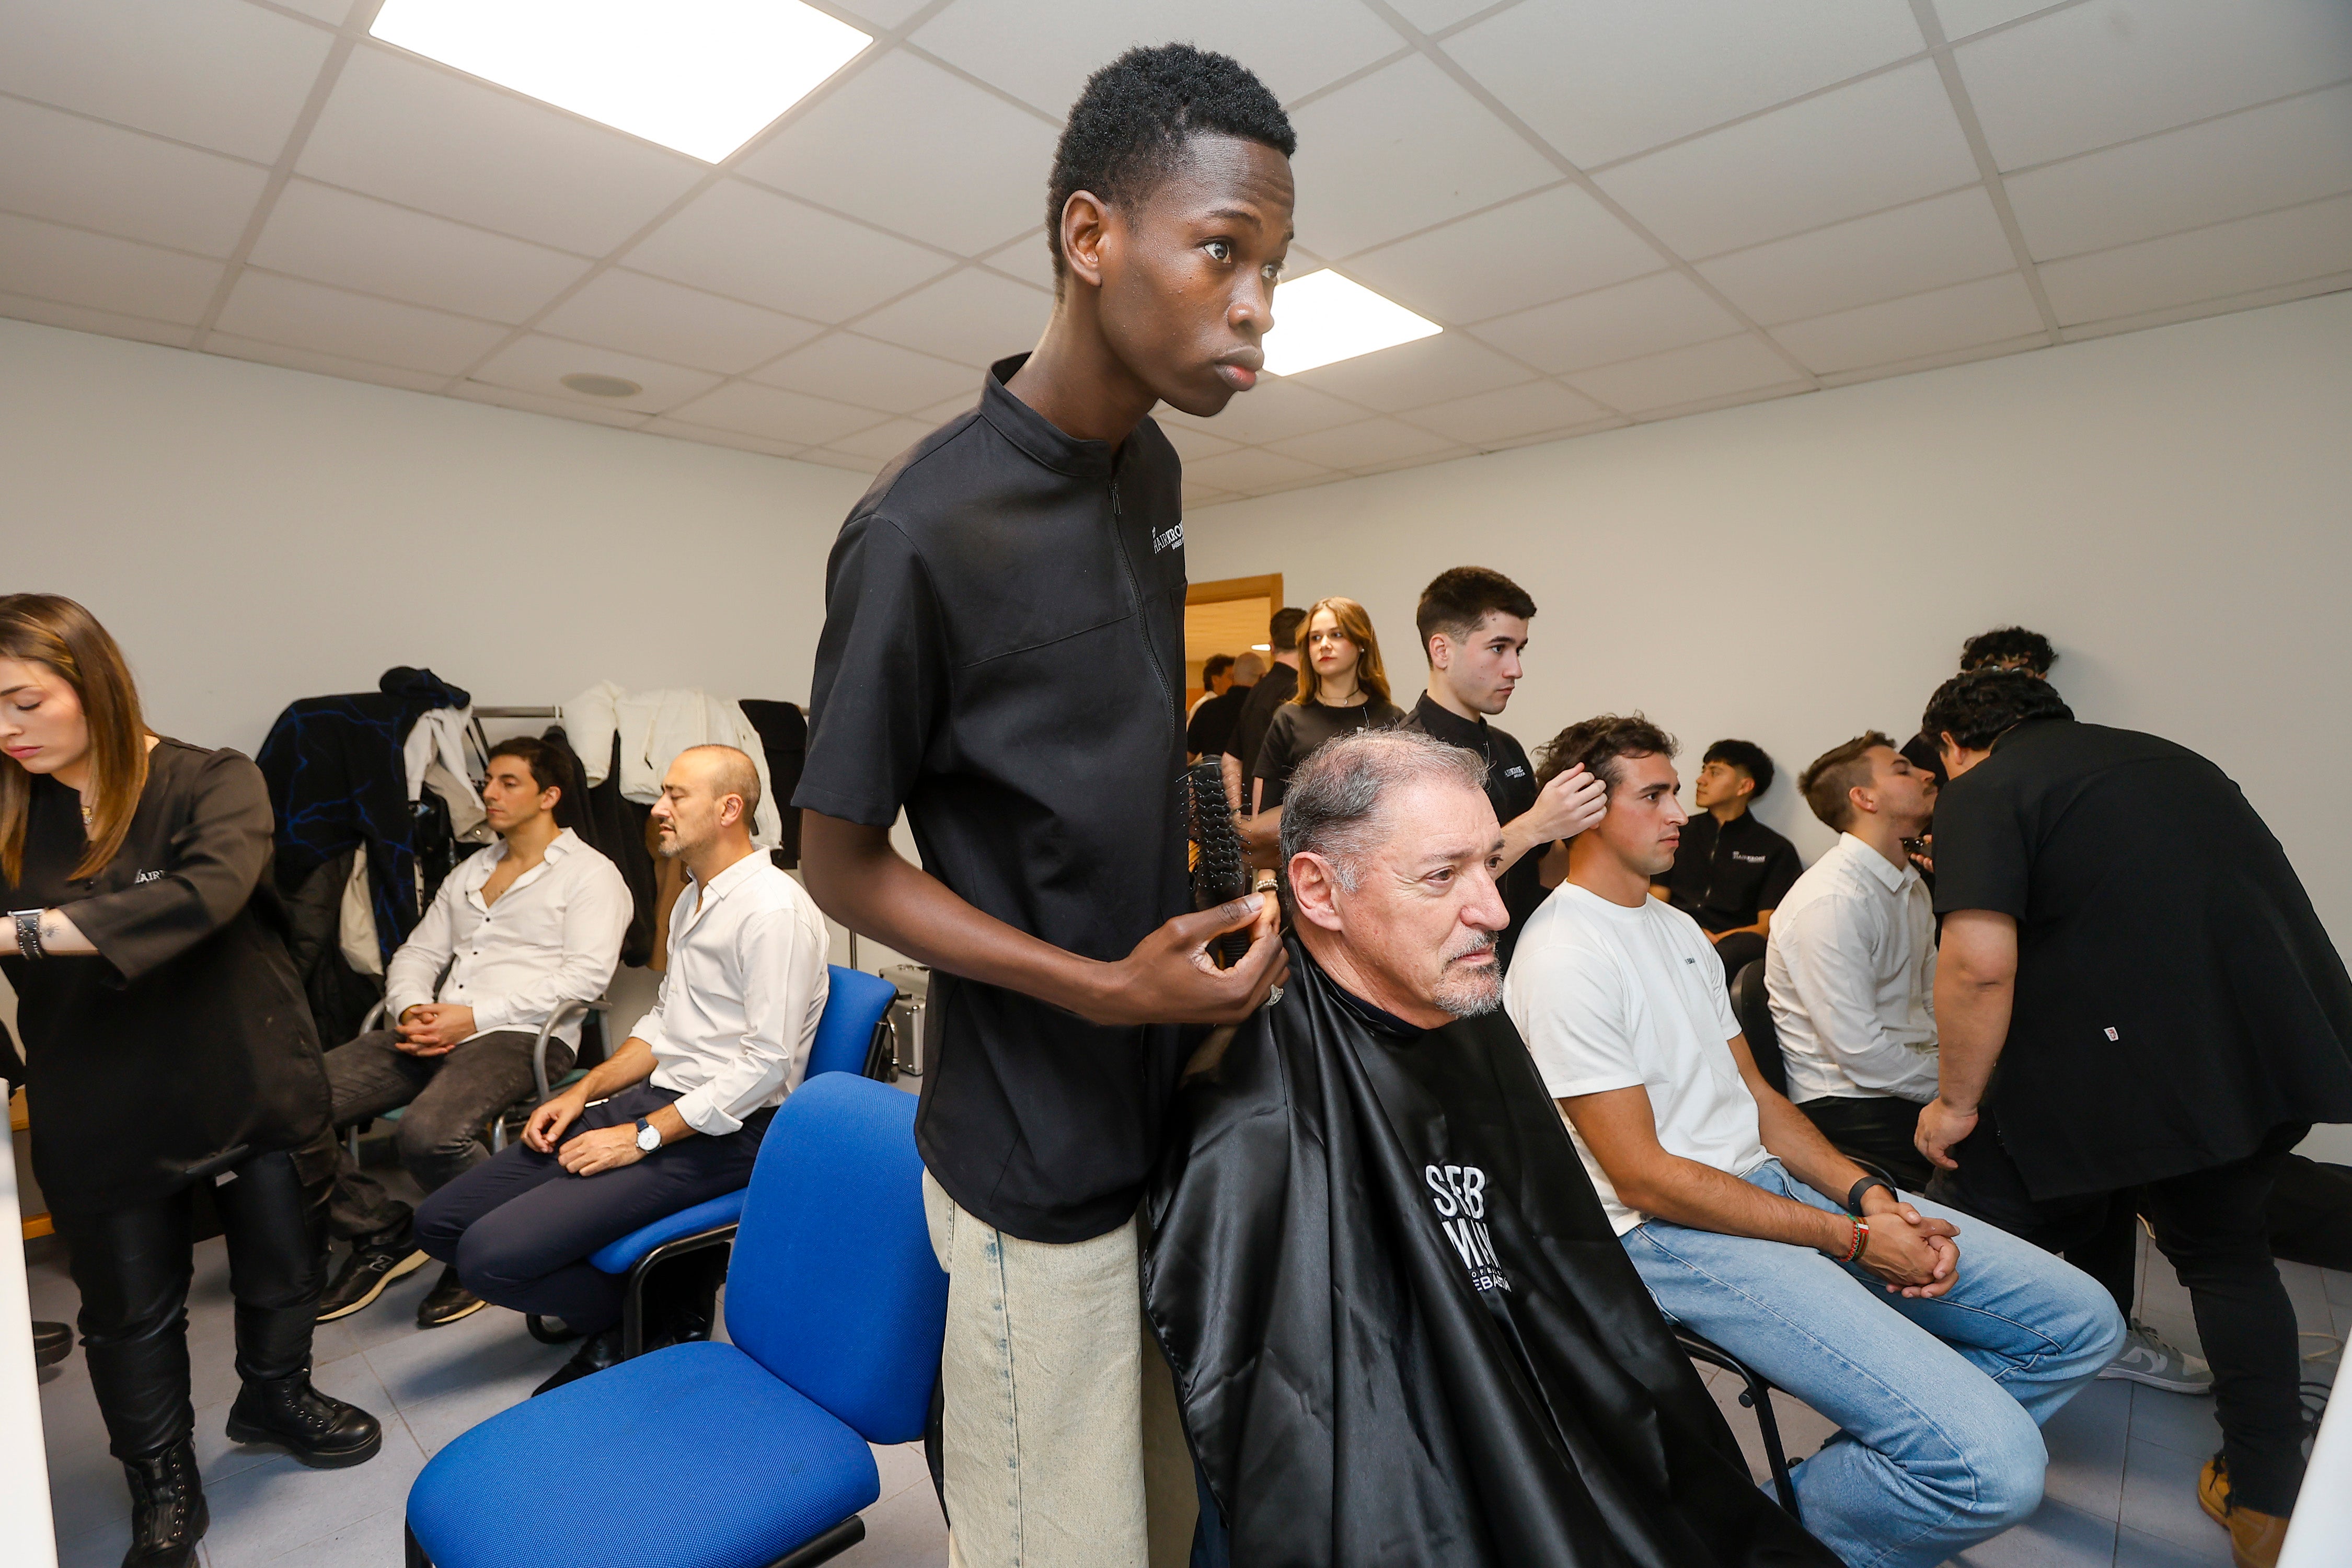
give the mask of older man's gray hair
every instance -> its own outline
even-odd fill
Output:
[[[1351,892],[1358,887],[1360,862],[1382,838],[1381,804],[1405,786],[1433,779],[1483,791],[1487,771],[1486,762],[1476,753],[1414,731],[1385,729],[1361,731],[1334,739],[1315,752],[1294,773],[1282,806],[1280,853],[1285,868],[1298,852],[1314,853],[1330,864],[1342,889]]]

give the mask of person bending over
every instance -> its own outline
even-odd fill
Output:
[[[1923,1200],[1906,1201],[1832,1147],[1811,1122],[1761,1079],[1733,1017],[1721,970],[1698,923],[1647,894],[1673,858],[1684,822],[1670,738],[1641,718],[1601,717],[1569,728],[1552,744],[1553,763],[1581,761],[1610,785],[1609,812],[1571,844],[1570,878],[1532,920],[1506,986],[1506,1003],[1569,1127],[1626,1251],[1665,1316],[1716,1342],[1841,1428],[1792,1474],[1807,1527],[1848,1563],[1926,1568],[2030,1515],[2041,1500],[2046,1453],[2038,1427],[2112,1356],[2124,1327],[2106,1294],[2083,1272],[2028,1243]]]
[[[1275,715],[1297,694],[1300,658],[1299,641],[1307,615],[1304,609],[1286,606],[1269,617],[1269,666],[1237,712],[1221,763],[1229,797],[1237,812],[1244,809],[1260,747]]]
[[[1291,228],[1293,133],[1276,99],[1232,58],[1173,44],[1130,51],[1090,78],[1059,141],[1046,203],[1058,298],[1037,350],[991,369],[976,409],[935,431],[884,470],[845,522],[830,559],[800,805],[807,885],[841,923],[934,968],[929,1006],[942,1031],[916,1123],[931,1237],[950,1279],[941,1380],[941,1474],[955,1552],[970,1568],[1141,1568],[1147,1548],[1141,1324],[1134,1215],[1183,1058],[1177,1025],[1240,1018],[1281,979],[1272,900],[1253,898],[1192,914],[1180,807],[1185,578],[1179,458],[1149,414],[1157,401],[1204,418],[1255,383]],[[1250,953],[1228,971],[1205,956],[1213,938],[1258,922]],[[902,809],[923,855],[919,868],[891,847]]]
[[[1497,962],[1507,970],[1519,934],[1548,890],[1545,861],[1552,862],[1549,881],[1555,885],[1565,873],[1565,842],[1598,818],[1606,806],[1602,786],[1580,767],[1567,771],[1538,788],[1528,756],[1513,736],[1486,722],[1504,710],[1518,681],[1536,605],[1522,588],[1497,572],[1465,565],[1444,572],[1423,590],[1415,619],[1429,668],[1427,689],[1406,725],[1478,754],[1486,765],[1486,793],[1505,831],[1505,863],[1498,882],[1511,922],[1497,935]]]
[[[1671,866],[1652,888],[1654,894],[1697,921],[1716,947],[1727,981],[1748,963],[1764,957],[1773,911],[1804,868],[1792,843],[1755,817],[1750,807],[1769,788],[1776,773],[1770,757],[1751,742],[1722,739],[1708,748],[1694,787],[1694,801],[1700,812],[1691,818]]]
[[[1238,716],[1265,671],[1265,662],[1259,654],[1251,650],[1229,660],[1223,672],[1210,679],[1212,693],[1192,708],[1186,728],[1186,751],[1191,758],[1221,757]]]
[[[1764,973],[1770,1011],[1784,1061],[1788,1097],[1833,1145],[1891,1173],[1906,1190],[1924,1192],[1934,1172],[1913,1144],[1919,1107],[1936,1096],[1937,1061],[1933,994],[1937,949],[1931,897],[1905,847],[1932,818],[1935,787],[1900,755],[1888,737],[1874,730],[1831,750],[1806,769],[1799,786],[1814,815],[1841,837],[1792,886],[1772,919]]]
[[[628,889],[614,863],[557,823],[564,771],[548,742],[522,736],[495,745],[481,794],[488,824],[499,837],[446,877],[427,913],[386,966],[385,1015],[394,1026],[367,1033],[327,1053],[326,1065],[338,1129],[405,1105],[394,1139],[402,1163],[427,1195],[488,1159],[483,1128],[534,1088],[531,1052],[539,1030],[559,1005],[600,997],[614,972],[633,907]],[[351,1244],[351,1252],[320,1300],[320,1321],[343,1318],[374,1302],[388,1283],[425,1263],[415,1242],[412,1209],[362,1170],[346,1147],[341,1149],[330,1209],[331,1233]],[[446,1267],[416,1311],[419,1327],[436,1327],[467,1316],[483,1305]],[[581,1032],[576,1016],[551,1035],[546,1071],[551,1083],[571,1068]]]
[[[430,1256],[454,1265],[464,1287],[486,1300],[521,1311],[558,1317],[586,1338],[570,1361],[535,1391],[540,1394],[614,1364],[618,1358],[623,1282],[587,1261],[598,1248],[660,1217],[746,1185],[773,1110],[800,1084],[827,993],[827,929],[810,896],[751,841],[760,787],[751,759],[731,746],[700,745],[683,751],[669,768],[652,812],[662,857],[682,861],[689,879],[670,913],[666,973],[656,1004],[608,1060],[532,1112],[522,1140],[429,1196],[415,1216],[417,1239]],[[660,1338],[707,1337],[716,1279],[704,1280],[698,1300],[669,1307]]]
[[[1495,939],[1508,917],[1495,881],[1507,852],[1476,754],[1421,733],[1392,730],[1340,737],[1323,747],[1295,773],[1281,827],[1292,921],[1291,977],[1278,1001],[1208,1039],[1192,1058],[1177,1107],[1177,1137],[1147,1199],[1146,1303],[1171,1364],[1206,1494],[1194,1561],[1348,1568],[1639,1563],[1664,1568],[1828,1567],[1833,1560],[1752,1484],[1738,1446],[1621,1247],[1518,1036],[1502,1015]]]
[[[1938,737],[1951,782],[1938,797],[1936,909],[1944,918],[1936,1006],[1941,1041],[1939,1094],[1920,1114],[1918,1147],[1939,1169],[1931,1194],[2079,1260],[2084,1248],[2126,1312],[2134,1281],[2129,1249],[2135,1205],[2189,1291],[2218,1406],[2223,1448],[2204,1468],[2200,1500],[2231,1532],[2240,1563],[2275,1562],[2304,1468],[2295,1314],[2274,1265],[2264,1218],[2279,1164],[2313,1122],[2352,1121],[2352,981],[2279,842],[2230,778],[2205,758],[2155,736],[2079,722],[2048,682],[2025,671],[1958,676],[1935,692],[1922,725]]]
[[[1318,748],[1338,735],[1400,724],[1406,716],[1391,700],[1377,639],[1367,612],[1354,600],[1331,596],[1309,607],[1304,627],[1305,659],[1297,693],[1276,712],[1260,746],[1252,782],[1250,810],[1255,816],[1279,812],[1292,773]],[[1258,825],[1260,833],[1278,833],[1278,815]]]

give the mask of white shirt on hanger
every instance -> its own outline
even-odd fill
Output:
[[[1836,845],[1801,876],[1773,914],[1766,960],[1767,993],[1785,1065],[1789,1099],[1798,1103],[1826,1097],[1895,1097],[1925,1104],[1937,1095],[1938,1059],[1933,1003],[1937,957],[1932,900],[1918,871],[1907,863],[1899,868],[1853,834],[1842,834]]]
[[[667,689],[632,693],[607,680],[593,686],[562,705],[567,737],[582,763],[588,785],[601,784],[614,771],[614,739],[619,737],[618,771],[624,798],[648,805],[659,798],[662,777],[679,752],[694,745],[712,743],[733,746],[750,756],[761,785],[761,800],[752,817],[752,839],[761,848],[782,844],[781,814],[760,735],[736,701],[692,689]]]

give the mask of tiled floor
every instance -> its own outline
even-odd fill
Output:
[[[221,1430],[236,1383],[230,1364],[231,1312],[221,1243],[200,1246],[190,1322],[198,1449],[214,1521],[203,1552],[211,1568],[396,1568],[406,1489],[427,1458],[460,1432],[524,1397],[568,1352],[532,1342],[517,1314],[489,1308],[444,1330],[415,1330],[412,1312],[436,1271],[429,1267],[395,1284],[372,1309],[320,1330],[315,1351],[318,1384],[379,1415],[387,1429],[383,1455],[355,1469],[311,1471],[285,1457],[228,1445]],[[2228,1568],[2227,1539],[2197,1508],[2196,1470],[2219,1442],[2210,1402],[2104,1381],[2090,1385],[2045,1429],[2052,1458],[2045,1504],[2030,1521],[1953,1560],[1963,1568]],[[127,1542],[127,1499],[119,1465],[109,1457],[80,1352],[45,1375],[41,1396],[63,1568],[114,1568]],[[868,1539],[839,1560],[848,1568],[936,1568],[945,1561],[943,1528],[919,1445],[876,1449],[884,1495],[866,1513]],[[2305,1330],[2327,1336],[2352,1332],[2352,1276],[2283,1264]],[[2179,1344],[2197,1345],[2187,1298],[2161,1258],[2153,1258],[2142,1297],[2143,1316]],[[36,1315],[70,1320],[77,1297],[61,1264],[43,1263],[31,1271]],[[1829,1432],[1826,1421],[1783,1395],[1775,1401],[1790,1454],[1809,1454]],[[1718,1372],[1708,1378],[1760,1480],[1764,1471],[1752,1414],[1737,1406],[1737,1380]],[[2336,1356],[2309,1363],[2310,1378],[2332,1380]]]

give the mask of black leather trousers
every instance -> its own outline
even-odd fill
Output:
[[[125,1459],[155,1452],[189,1436],[193,1430],[185,1305],[193,1271],[192,1190],[184,1188],[160,1199],[129,1207],[57,1213],[81,1300],[79,1321],[92,1383],[115,1456]],[[248,1383],[271,1381],[307,1373],[320,1292],[332,1150],[323,1147],[250,1156],[211,1189],[226,1238],[234,1298],[236,1371]]]

